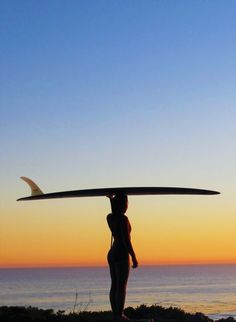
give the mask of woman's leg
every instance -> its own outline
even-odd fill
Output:
[[[124,307],[125,303],[126,291],[127,284],[129,273],[130,266],[129,264],[129,260],[122,260],[124,261],[117,262],[113,265],[115,265],[116,283],[116,294],[115,298],[116,306],[116,313],[120,318],[123,314]]]
[[[118,316],[116,304],[116,296],[117,284],[117,280],[116,273],[115,264],[111,263],[109,263],[110,272],[111,280],[110,297],[110,302],[112,310],[114,317],[116,317]]]

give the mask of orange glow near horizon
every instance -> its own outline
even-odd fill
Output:
[[[109,204],[103,200],[96,200],[92,204],[82,199],[76,208],[75,201],[43,203],[19,203],[5,218],[4,225],[1,225],[1,231],[0,242],[1,246],[0,267],[41,267],[94,266],[107,266],[106,255],[110,245],[110,234],[106,222],[106,215],[109,211]],[[132,224],[132,240],[140,265],[171,265],[194,264],[217,264],[236,263],[235,248],[236,250],[235,232],[236,220],[233,212],[233,208],[228,205],[228,209],[222,206],[219,200],[195,198],[191,200],[184,199],[184,204],[179,198],[166,203],[166,199],[159,199],[157,203],[153,197],[147,201],[135,198],[131,203],[127,214]],[[227,211],[227,222],[224,215]]]

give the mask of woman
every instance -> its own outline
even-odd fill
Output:
[[[114,319],[120,321],[129,319],[123,313],[125,301],[127,281],[128,281],[129,271],[130,266],[129,261],[129,255],[131,256],[132,262],[132,267],[134,268],[138,267],[138,264],[135,253],[133,249],[130,237],[131,227],[128,219],[125,215],[128,207],[128,199],[126,195],[122,194],[118,194],[115,196],[110,198],[112,212],[107,217],[107,222],[112,234],[113,242],[111,242],[111,247],[108,253],[108,260],[110,271],[111,278],[110,301],[112,310],[114,315]]]

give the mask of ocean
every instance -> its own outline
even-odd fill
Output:
[[[214,319],[231,316],[236,318],[236,265],[191,265],[187,266],[144,266],[134,270],[131,269],[127,290],[126,307],[131,306],[135,307],[143,304],[150,305],[154,304],[166,307],[172,306],[181,308],[188,312],[201,312]],[[110,279],[108,267],[82,267],[78,268],[56,268],[10,269],[0,269],[0,305],[35,306],[42,308],[51,308],[55,310],[64,310],[67,312],[87,310],[87,311],[110,310],[108,293],[109,295]]]

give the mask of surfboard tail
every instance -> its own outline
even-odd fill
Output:
[[[35,182],[28,178],[23,176],[20,177],[20,178],[27,183],[30,187],[31,191],[31,195],[32,197],[36,196],[43,195],[43,192],[42,191]]]

